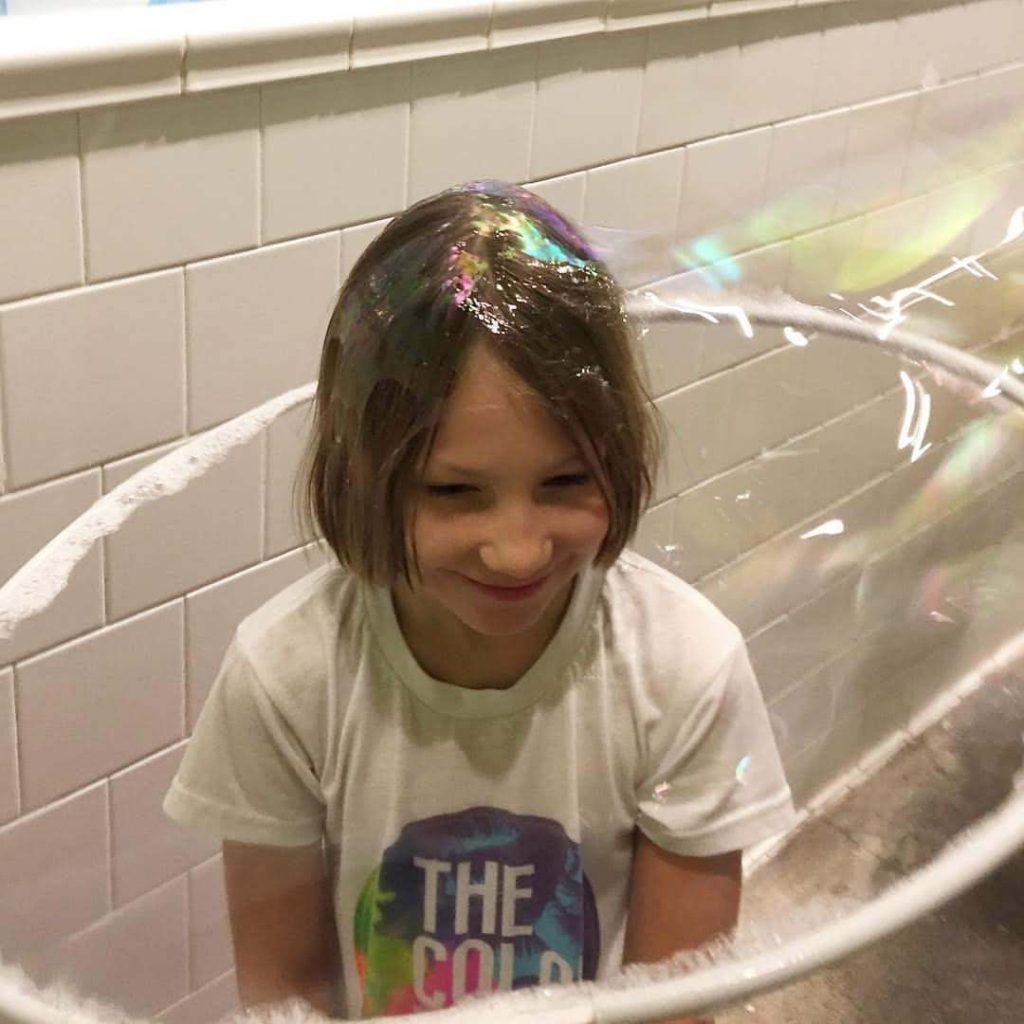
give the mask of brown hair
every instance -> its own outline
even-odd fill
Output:
[[[327,329],[321,359],[312,430],[296,487],[303,524],[317,527],[344,567],[370,582],[391,586],[401,577],[412,583],[404,524],[412,508],[416,467],[429,455],[442,409],[471,345],[481,341],[536,394],[576,441],[609,506],[609,529],[596,557],[597,565],[611,565],[632,536],[649,499],[660,446],[659,419],[640,377],[636,354],[637,338],[625,314],[624,293],[575,228],[537,195],[502,182],[473,182],[418,202],[390,223],[359,258],[340,292]]]

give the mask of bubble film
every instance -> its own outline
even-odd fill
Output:
[[[650,505],[635,546],[719,604],[744,634],[791,781],[801,796],[826,777],[864,781],[890,751],[1005,687],[1004,730],[989,737],[1011,800],[1022,765],[1019,707],[1024,540],[1019,513],[1024,482],[1024,344],[1012,293],[1021,272],[1022,206],[1009,209],[995,245],[948,250],[996,201],[980,184],[948,197],[950,209],[881,262],[856,251],[824,270],[803,304],[755,287],[720,239],[702,237],[674,255],[677,269],[699,272],[681,290],[671,278],[626,295],[607,267],[658,248],[652,239],[595,231],[592,242],[531,193],[500,183],[479,181],[460,191],[478,198],[466,216],[472,238],[454,243],[445,231],[394,238],[389,258],[372,249],[355,268],[327,333],[323,359],[339,368],[317,392],[313,429],[321,432],[332,487],[357,490],[365,507],[381,513],[401,506],[409,494],[382,486],[397,466],[410,471],[423,456],[468,348],[482,339],[496,347],[577,441],[610,495],[625,486],[607,466],[642,461],[658,449],[630,417],[628,397],[649,390],[668,420],[661,478],[633,480],[635,511]],[[833,947],[799,945],[807,936],[854,919],[883,894],[918,904],[995,865],[977,855],[969,871],[941,858],[947,839],[965,833],[952,855],[1008,844],[1007,831],[981,819],[993,807],[971,805],[941,841],[908,811],[887,826],[912,852],[863,878],[839,857],[836,872],[851,872],[850,888],[831,898],[810,891],[803,909],[774,906],[748,920],[736,941],[656,967],[632,967],[606,985],[545,986],[483,1010],[471,1002],[450,1016],[561,1019],[568,1013],[619,1006],[603,998],[691,977],[695,1007],[713,1003],[700,978],[726,980],[793,966]],[[181,490],[311,392],[305,389],[247,414],[108,495],[81,524],[0,589],[0,629],[8,632],[52,601],[84,554],[144,504]],[[74,978],[75,935],[42,946],[26,941],[3,951],[39,980]],[[325,499],[319,527],[348,545],[366,547],[367,521],[330,520]],[[759,213],[743,226],[748,244],[773,235],[772,223],[795,216],[796,202]],[[747,752],[726,766],[737,788],[749,786],[765,768]],[[551,343],[527,363],[518,342],[547,326]],[[643,355],[643,376],[634,380],[620,354],[633,347]],[[670,782],[655,781],[649,798],[663,804],[674,799]],[[353,456],[370,433],[381,443],[367,462]],[[382,575],[397,567],[370,556],[364,568]],[[692,359],[696,372],[680,380],[679,363]]]

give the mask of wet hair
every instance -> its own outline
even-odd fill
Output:
[[[311,433],[296,486],[301,523],[319,530],[343,566],[370,583],[390,586],[419,572],[405,525],[415,509],[417,471],[430,454],[443,408],[469,350],[481,342],[537,396],[575,441],[609,508],[609,529],[594,561],[602,567],[613,563],[634,532],[650,497],[661,441],[657,413],[641,379],[636,333],[626,315],[624,292],[572,224],[536,194],[503,182],[479,181],[457,187],[418,202],[388,224],[355,264],[336,301],[323,346]]]

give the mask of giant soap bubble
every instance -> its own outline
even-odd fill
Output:
[[[812,795],[818,782],[850,770],[864,752],[897,746],[1024,656],[1019,609],[1024,603],[1024,536],[1017,512],[1024,484],[1024,354],[1019,337],[1019,239],[1024,230],[1024,210],[1015,210],[990,249],[936,264],[920,252],[895,259],[883,280],[865,279],[877,262],[851,265],[816,296],[819,305],[749,287],[729,258],[633,292],[630,312],[643,324],[652,388],[674,425],[655,504],[637,544],[652,558],[699,587],[743,629],[798,799]],[[495,996],[493,1005],[472,1001],[441,1013],[448,1018],[611,1022],[651,1020],[733,1003],[834,962],[934,909],[990,872],[1024,843],[1024,796],[1009,777],[1002,806],[978,809],[977,820],[941,853],[862,902],[822,899],[785,922],[759,921],[735,943],[603,981]],[[0,637],[48,606],[94,543],[116,531],[142,506],[183,490],[287,411],[310,400],[312,384],[280,396],[184,444],[108,493],[0,588]],[[67,1020],[69,1003],[35,985],[57,982],[116,1004],[119,994],[94,983],[63,940],[44,949],[7,945],[3,960],[26,967],[0,974],[0,1012],[17,1021]],[[76,1003],[75,1019],[87,1022],[120,1018],[99,1003]],[[629,240],[604,235],[613,255],[629,254]],[[739,782],[758,766],[745,759],[734,766]],[[633,252],[646,256],[645,240],[633,238]]]

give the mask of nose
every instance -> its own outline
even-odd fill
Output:
[[[489,582],[516,581],[529,582],[544,574],[551,564],[553,549],[553,541],[542,515],[535,510],[518,506],[494,517],[486,538],[480,546],[480,557],[487,570],[496,578]]]

